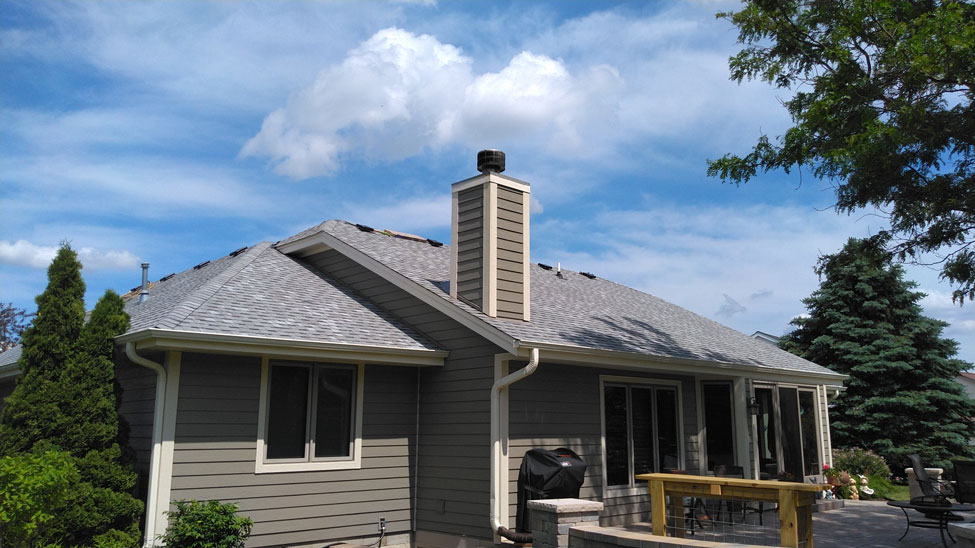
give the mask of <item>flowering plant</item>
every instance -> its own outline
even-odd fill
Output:
[[[840,476],[840,471],[835,468],[832,468],[827,464],[823,466],[823,474],[827,480],[832,480],[828,483],[835,483],[835,480]]]

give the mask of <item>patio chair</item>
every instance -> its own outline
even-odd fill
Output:
[[[730,523],[734,523],[734,514],[740,513],[743,521],[745,517],[745,507],[742,502],[725,499],[719,499],[717,507],[716,520],[721,522],[721,516],[723,512],[722,507],[726,510],[728,514]],[[714,468],[715,477],[723,477],[744,479],[744,470],[742,466],[718,464]]]
[[[942,506],[951,504],[947,497],[954,496],[949,484],[936,480],[930,478],[925,469],[918,454],[913,454],[908,456],[912,465],[918,485],[922,493],[922,497],[912,497],[911,502],[917,504],[928,504]]]
[[[961,504],[966,504],[975,503],[975,461],[956,460],[952,462],[954,471],[954,498]]]

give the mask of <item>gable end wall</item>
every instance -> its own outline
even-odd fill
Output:
[[[493,536],[488,523],[489,508],[490,414],[490,388],[493,383],[494,356],[502,350],[394,285],[335,251],[331,250],[305,258],[310,264],[346,285],[426,336],[450,353],[443,367],[420,369],[420,412],[416,520],[416,529],[488,539]]]

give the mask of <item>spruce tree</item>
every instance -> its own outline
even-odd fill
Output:
[[[850,239],[840,252],[821,257],[815,269],[821,280],[821,287],[803,301],[808,310],[808,316],[794,319],[795,330],[782,339],[782,348],[850,377],[830,412],[833,442],[836,447],[864,447],[884,456],[894,470],[908,466],[906,456],[918,452],[927,465],[944,465],[952,458],[972,456],[972,449],[966,442],[975,435],[975,427],[969,418],[975,416],[975,405],[955,378],[972,365],[956,358],[958,344],[941,336],[948,323],[923,316],[919,302],[925,294],[913,290],[918,284],[904,279],[902,267],[893,264],[889,255],[873,240]]]
[[[101,298],[85,324],[83,299],[84,287],[77,258],[69,246],[63,244],[49,270],[49,286],[38,299],[38,318],[23,336],[22,374],[5,407],[0,425],[0,456],[22,454],[40,445],[52,445],[68,455],[79,476],[57,513],[58,519],[50,533],[65,546],[136,546],[139,538],[138,520],[142,512],[142,503],[131,495],[137,477],[128,458],[125,425],[120,422],[113,358],[114,337],[128,330],[129,322],[121,297],[110,290]]]

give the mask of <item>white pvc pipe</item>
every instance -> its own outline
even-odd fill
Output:
[[[165,405],[165,396],[167,375],[164,367],[160,364],[147,359],[137,354],[134,342],[127,342],[125,347],[126,355],[133,363],[153,370],[157,375],[154,413],[153,417],[152,448],[150,464],[150,475],[147,493],[147,500],[144,548],[150,548],[154,546],[156,522],[157,518],[157,496],[160,477],[162,434],[162,424]]]
[[[491,480],[490,485],[490,519],[492,531],[496,532],[503,526],[500,521],[501,508],[500,491],[507,486],[500,486],[501,476],[500,469],[502,453],[500,429],[501,399],[500,394],[502,389],[534,373],[538,366],[539,360],[539,352],[538,348],[532,348],[529,362],[525,367],[498,380],[493,384],[491,392],[491,437],[492,447],[490,463]]]

